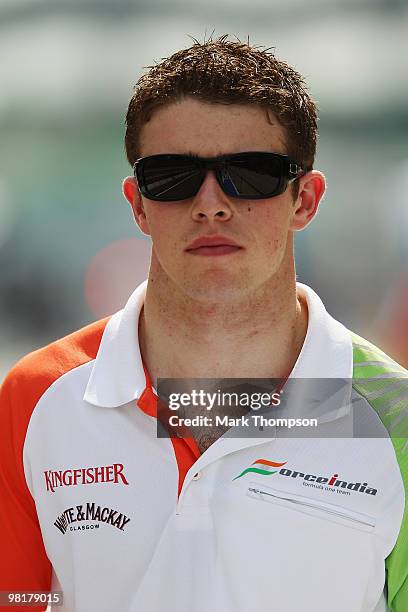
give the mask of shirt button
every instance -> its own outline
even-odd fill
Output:
[[[192,480],[196,480],[195,481],[200,479],[201,475],[201,472],[197,472],[192,478]]]

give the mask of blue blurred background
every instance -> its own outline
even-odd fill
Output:
[[[0,0],[0,380],[20,356],[121,307],[134,286],[147,275],[150,243],[135,227],[129,206],[121,194],[121,181],[130,171],[123,150],[124,117],[133,86],[145,67],[193,43],[189,35],[199,39],[226,34],[268,47],[302,73],[320,107],[320,141],[316,166],[328,177],[328,191],[313,225],[297,236],[297,267],[299,280],[311,285],[321,296],[330,312],[352,329],[381,344],[390,321],[396,322],[400,339],[404,325],[408,346],[408,321],[403,318],[408,310],[406,279],[408,271],[408,77],[408,1],[402,0],[208,0],[204,2],[153,0],[63,0]]]

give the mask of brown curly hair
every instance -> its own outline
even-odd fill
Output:
[[[158,108],[187,96],[212,103],[233,104],[255,104],[272,112],[285,130],[288,155],[309,170],[313,168],[317,138],[317,106],[308,93],[302,76],[285,62],[277,59],[269,49],[255,46],[240,41],[230,41],[227,34],[214,40],[210,38],[202,43],[193,38],[194,44],[188,48],[177,52],[152,66],[148,66],[148,71],[140,77],[135,86],[126,114],[125,149],[131,167],[140,155],[139,146],[141,128]]]

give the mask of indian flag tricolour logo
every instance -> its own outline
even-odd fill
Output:
[[[277,470],[271,469],[284,466],[288,462],[282,462],[282,463],[270,461],[265,459],[258,459],[251,464],[251,467],[246,468],[243,472],[233,479],[233,480],[237,479],[250,472],[254,472],[260,474],[268,476],[274,474]]]

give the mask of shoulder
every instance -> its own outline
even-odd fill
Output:
[[[398,446],[405,449],[407,444],[402,444],[403,438],[406,438],[408,431],[408,371],[372,343],[351,332],[353,348],[353,376],[352,385],[354,390],[368,402],[372,409],[376,411],[387,430],[391,438],[400,438]]]
[[[367,340],[359,336],[353,332],[350,332],[352,341],[353,353],[353,378],[366,378],[388,373],[395,373],[396,376],[401,375],[401,377],[408,377],[408,371],[379,348]]]
[[[19,508],[23,508],[25,516],[31,517],[31,526],[35,524],[36,520],[35,508],[27,485],[23,460],[25,442],[29,425],[34,411],[40,399],[51,385],[65,373],[93,359],[96,355],[102,335],[109,318],[96,322],[25,356],[11,369],[0,388],[0,486],[5,503],[15,512],[15,499],[19,500]],[[31,537],[31,527],[27,531],[27,538]],[[18,541],[14,537],[13,544]]]
[[[24,405],[33,407],[40,396],[60,377],[71,370],[94,359],[97,353],[103,332],[110,317],[108,317],[93,323],[26,355],[15,364],[6,377],[1,387],[0,398],[3,410],[4,404],[11,400],[15,403],[24,398]]]

